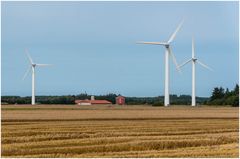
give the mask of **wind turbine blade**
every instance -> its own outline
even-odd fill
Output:
[[[198,60],[196,62],[207,69],[211,71],[213,71],[213,69],[212,69]]]
[[[176,65],[176,70],[177,68],[178,72],[181,72],[179,67],[178,66],[177,61],[173,53],[172,52],[171,48],[169,47],[168,49],[169,53],[171,56],[175,65]]]
[[[22,79],[23,80],[24,80],[30,71],[31,70],[31,66],[30,66],[25,73]]]
[[[52,64],[36,64],[36,66],[52,66]]]
[[[33,61],[27,49],[25,49],[25,51],[29,60],[32,65],[33,63]]]
[[[180,29],[184,21],[185,20],[182,20],[175,31],[171,36],[169,40],[168,39],[168,43],[171,43],[174,39],[177,33]]]
[[[192,57],[194,60],[195,56],[195,49],[194,38],[192,36]]]
[[[166,43],[160,42],[149,42],[139,41],[141,42],[137,42],[137,44],[145,44],[158,45],[166,45]]]
[[[178,66],[178,68],[184,67],[183,66],[192,61],[192,59],[190,59]]]

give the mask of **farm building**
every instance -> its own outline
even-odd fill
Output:
[[[112,103],[106,100],[91,100],[85,99],[87,100],[75,100],[75,103],[78,105],[101,105],[112,104]]]
[[[125,105],[125,97],[123,96],[119,96],[117,97],[116,98],[116,104],[121,105]]]

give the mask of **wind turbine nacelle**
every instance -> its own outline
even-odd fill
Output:
[[[165,47],[168,48],[171,46],[169,44],[165,44]]]
[[[192,59],[195,63],[197,60],[196,58],[192,58]]]

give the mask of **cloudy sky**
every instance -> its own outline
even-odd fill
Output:
[[[36,95],[57,95],[78,94],[84,92],[91,94],[119,93],[126,96],[153,96],[164,95],[164,50],[163,46],[137,45],[135,41],[167,41],[182,19],[186,20],[172,44],[172,48],[179,64],[190,58],[191,54],[191,36],[195,37],[196,57],[213,68],[213,72],[207,70],[198,65],[196,71],[197,96],[210,96],[213,87],[220,86],[232,89],[238,81],[238,2],[232,2],[2,2],[1,16],[2,20],[2,36],[1,69],[2,95],[15,95],[26,96],[31,95],[31,74],[23,82],[22,77],[30,65],[24,51],[27,47],[35,63],[49,63],[54,65],[50,67],[36,68]],[[182,74],[178,73],[172,61],[170,61],[170,94],[191,94],[191,65],[186,65],[182,70]]]

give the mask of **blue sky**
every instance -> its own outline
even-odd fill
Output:
[[[24,51],[27,47],[35,63],[50,63],[54,66],[36,69],[36,95],[57,95],[78,94],[84,92],[91,94],[119,93],[126,96],[154,96],[163,95],[164,89],[164,48],[160,46],[142,45],[135,44],[136,41],[166,41],[183,18],[186,20],[171,46],[179,64],[190,58],[191,54],[191,36],[195,36],[196,57],[213,68],[215,72],[211,72],[198,65],[196,71],[197,96],[210,96],[213,87],[220,86],[232,88],[238,81],[238,2],[232,2],[2,2],[1,16],[2,20],[2,36],[1,65],[2,95],[15,95],[26,96],[31,95],[31,75],[22,81],[23,76],[28,67],[28,61]],[[170,94],[191,94],[191,65],[186,65],[182,70],[182,75],[177,72],[172,61],[170,61]]]

